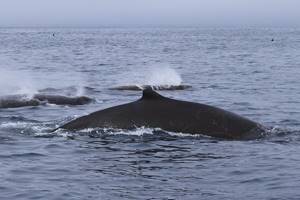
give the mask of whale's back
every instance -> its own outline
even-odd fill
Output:
[[[176,100],[164,97],[151,90],[149,91],[144,91],[143,96],[140,100],[134,102],[113,107],[92,113],[89,115],[81,117],[70,122],[60,128],[76,130],[87,128],[106,128],[129,129],[133,129],[137,127],[145,127],[160,128],[167,131],[195,134],[201,134],[218,137],[227,138],[234,138],[253,137],[251,131],[261,126],[260,125],[248,119],[222,109],[202,104]],[[251,133],[251,136],[247,135]]]

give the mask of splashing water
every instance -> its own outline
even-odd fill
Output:
[[[0,96],[10,95],[19,94],[25,94],[29,96],[33,96],[37,91],[37,90],[34,86],[33,82],[29,77],[28,75],[23,73],[1,69],[0,70]]]
[[[182,79],[179,73],[174,69],[168,66],[147,66],[145,69],[144,67],[140,68],[134,69],[134,71],[130,71],[124,72],[124,75],[125,79],[118,80],[116,81],[120,82],[115,85],[128,86],[136,86],[142,89],[144,88],[142,87],[146,85],[153,86],[161,86],[165,87],[172,86],[180,86],[182,82]]]
[[[85,95],[86,91],[85,93],[85,89],[83,85],[78,86],[76,88],[76,92],[75,96],[81,96]]]
[[[154,67],[149,70],[149,75],[145,77],[145,84],[148,85],[181,85],[182,81],[181,76],[173,69],[169,67]]]

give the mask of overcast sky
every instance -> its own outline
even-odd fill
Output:
[[[300,0],[0,0],[0,26],[46,26],[65,25],[88,26],[100,26],[104,25],[108,26],[121,25],[189,25],[214,26],[300,26]]]

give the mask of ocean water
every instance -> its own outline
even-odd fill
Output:
[[[0,109],[0,199],[257,199],[300,199],[300,108],[300,29],[260,28],[155,28],[93,28],[87,29],[55,28],[0,28],[0,96],[15,94],[23,94],[32,95],[41,90],[54,94],[65,95],[85,95],[96,99],[95,103],[79,106],[65,106],[47,105],[10,109]],[[52,133],[50,130],[76,117],[111,106],[133,101],[141,97],[141,91],[115,91],[108,88],[131,84],[187,84],[193,87],[182,91],[160,91],[163,95],[178,99],[203,103],[223,108],[247,117],[270,128],[269,134],[264,139],[245,141],[225,140],[207,137],[165,132],[161,130],[142,128],[133,131],[87,130],[78,132],[60,131]]]

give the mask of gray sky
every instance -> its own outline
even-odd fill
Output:
[[[213,26],[256,26],[300,26],[300,0],[0,0],[0,26],[30,26],[79,25],[94,26],[109,25],[188,25]]]

